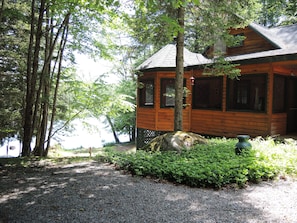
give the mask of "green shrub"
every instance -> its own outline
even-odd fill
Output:
[[[236,184],[241,187],[248,182],[258,182],[262,180],[273,179],[279,174],[284,174],[297,175],[297,152],[296,145],[290,145],[286,143],[280,143],[276,144],[272,139],[265,140],[261,139],[256,139],[252,141],[252,149],[239,156],[235,154],[234,148],[238,140],[232,139],[211,139],[207,145],[198,145],[191,150],[183,152],[179,154],[172,152],[147,152],[139,150],[133,154],[128,154],[116,152],[109,150],[107,152],[107,161],[114,163],[120,168],[129,171],[134,175],[143,176],[149,176],[187,185],[195,187],[212,187],[219,188],[228,184]]]

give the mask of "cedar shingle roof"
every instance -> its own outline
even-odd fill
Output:
[[[283,26],[269,29],[257,24],[253,23],[248,26],[257,32],[261,35],[268,41],[272,43],[277,49],[273,50],[259,52],[247,54],[232,56],[228,57],[228,60],[236,62],[237,61],[243,61],[255,59],[260,58],[267,58],[287,56],[293,57],[297,59],[297,24],[292,25],[288,26]],[[168,44],[137,67],[138,70],[145,70],[159,68],[175,68],[176,64],[176,46],[172,44]],[[212,63],[212,60],[205,57],[201,54],[191,52],[185,48],[184,51],[184,68],[189,67],[203,65],[207,64]]]

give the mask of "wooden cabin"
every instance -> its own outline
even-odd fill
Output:
[[[245,38],[238,46],[226,49],[226,58],[233,63],[238,64],[242,75],[237,79],[231,79],[226,76],[207,76],[203,75],[205,67],[213,62],[212,55],[213,47],[209,48],[203,55],[184,50],[184,86],[190,91],[184,96],[183,123],[183,130],[198,133],[204,135],[234,137],[240,134],[247,134],[253,137],[258,136],[269,136],[290,134],[297,131],[297,25],[286,26],[269,29],[253,23],[245,28],[231,30],[231,34],[244,36]],[[174,130],[174,100],[172,96],[174,89],[176,45],[168,44],[141,64],[137,69],[142,72],[138,77],[139,86],[138,91],[137,114],[137,146],[141,147],[157,135]]]

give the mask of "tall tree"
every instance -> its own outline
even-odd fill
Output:
[[[177,36],[177,47],[175,91],[175,105],[174,130],[182,130],[182,101],[183,89],[182,85],[183,71],[183,47],[185,42],[188,38],[188,33],[194,33],[196,37],[200,38],[204,44],[209,46],[219,42],[224,42],[229,46],[235,43],[233,38],[229,35],[228,30],[233,27],[242,27],[246,25],[255,18],[257,9],[259,5],[257,0],[192,0],[159,1],[151,0],[145,1],[134,0],[136,12],[132,16],[131,22],[132,35],[139,43],[143,43],[147,46],[160,46],[172,42],[173,38]],[[194,46],[193,49],[202,49],[203,47],[198,47]],[[230,74],[234,75],[234,71]]]
[[[17,137],[21,134],[22,118],[22,109],[24,102],[24,88],[25,79],[23,75],[25,73],[26,65],[26,60],[27,38],[29,31],[28,14],[30,6],[26,1],[22,4],[17,4],[13,1],[2,0],[0,4],[0,74],[0,144],[5,138],[12,137]]]
[[[33,0],[31,4],[31,27],[30,40],[28,49],[27,66],[27,72],[26,77],[27,83],[26,100],[24,116],[24,131],[22,153],[23,156],[28,156],[31,152],[31,144],[34,127],[33,122],[37,116],[33,117],[34,109],[34,102],[36,98],[37,74],[38,76],[39,62],[40,52],[42,33],[42,28],[44,13],[46,5],[46,0],[41,0],[38,12],[38,19],[36,23],[35,22],[36,4],[35,0]]]
[[[24,118],[23,153],[24,157],[31,154],[31,144],[33,136],[36,137],[36,144],[34,150],[34,155],[46,156],[49,148],[53,125],[55,118],[56,100],[60,77],[63,70],[62,62],[71,59],[72,51],[77,50],[96,54],[96,53],[104,55],[105,53],[104,45],[94,41],[94,28],[98,23],[102,22],[105,15],[115,16],[114,10],[116,10],[119,1],[114,0],[106,2],[97,1],[93,2],[65,0],[61,1],[53,0],[48,1],[44,0],[32,0],[31,13],[31,32],[28,50],[27,71],[27,88]],[[36,20],[35,15],[38,9],[38,17]],[[67,57],[63,56],[67,51]],[[52,107],[48,106],[53,103]]]
[[[284,9],[287,1],[285,0],[277,0],[279,1],[271,0],[261,0],[262,5],[260,14],[258,19],[259,23],[263,25],[268,27],[273,26],[277,26],[275,25],[279,24],[280,18],[284,13]]]
[[[118,134],[124,134],[129,135],[130,142],[131,141],[135,141],[135,133],[136,113],[135,109],[136,105],[136,81],[135,81],[131,78],[122,80],[117,84],[116,89],[116,95],[122,95],[123,100],[121,101],[127,106],[123,107],[126,109],[120,109],[117,113],[113,118],[114,125],[116,130]]]
[[[174,129],[175,131],[179,131],[183,130],[183,90],[184,68],[184,30],[185,8],[185,2],[181,1],[179,7],[178,5],[177,21],[178,19],[179,30],[177,35],[176,54],[176,66],[175,87],[175,97],[174,118]]]
[[[261,24],[265,26],[270,27],[282,25],[286,25],[293,24],[297,23],[297,1],[295,0],[277,0],[279,1],[271,0],[261,0],[262,5],[258,20],[257,21]]]

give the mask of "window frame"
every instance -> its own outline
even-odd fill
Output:
[[[245,74],[239,77],[239,80],[235,79],[227,79],[227,89],[226,96],[227,94],[226,107],[227,111],[250,112],[257,113],[267,113],[267,91],[268,73],[261,73],[259,74]],[[246,97],[247,102],[243,103],[245,99],[239,100],[237,96],[243,94],[238,94],[241,87],[245,87],[248,89]],[[260,82],[254,78],[264,78]]]
[[[138,101],[139,107],[149,107],[153,108],[155,105],[155,79],[153,78],[149,78],[147,79],[143,79],[139,80],[141,87],[139,87],[138,92]],[[147,101],[147,91],[145,91],[149,88],[147,88],[147,84],[151,84],[152,86],[152,103],[148,102]]]
[[[166,101],[167,97],[165,94],[166,94],[166,90],[164,93],[164,91],[167,86],[166,82],[171,82],[172,87],[173,85],[173,90],[175,94],[175,78],[160,78],[160,108],[174,108],[175,106],[175,97],[172,97],[172,99],[169,100],[171,100],[173,99],[173,103],[168,105],[166,105]],[[187,104],[186,103],[186,97],[184,93],[183,100],[183,105]],[[184,77],[183,84],[184,89],[186,86],[186,80]],[[184,107],[185,109],[185,106]]]
[[[228,47],[228,48],[232,48],[243,47],[244,45],[244,41],[246,37],[244,33],[242,32],[243,33],[238,33],[233,35],[234,37],[235,38],[240,37],[244,38],[242,40],[238,41],[238,43],[233,45],[233,46]]]

